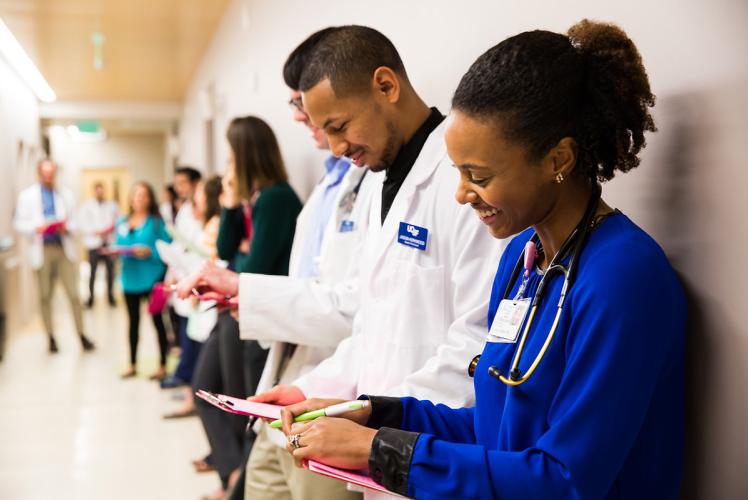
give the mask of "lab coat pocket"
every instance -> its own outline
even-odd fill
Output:
[[[376,277],[373,287],[374,305],[371,309],[373,314],[372,320],[379,331],[377,337],[381,344],[406,349],[437,345],[442,341],[446,334],[446,298],[444,266],[424,267],[412,262],[398,261]]]
[[[357,231],[340,232],[338,231],[327,235],[328,240],[325,243],[325,247],[317,262],[318,274],[320,280],[330,283],[335,283],[340,281],[348,275],[350,265],[355,256],[354,251],[360,239]]]

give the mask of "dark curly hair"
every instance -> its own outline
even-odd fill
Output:
[[[621,29],[615,25],[590,21],[585,19],[570,28],[568,36],[546,31],[530,31],[508,38],[481,55],[462,78],[453,98],[453,108],[472,116],[498,120],[505,138],[527,146],[531,161],[539,160],[564,137],[572,137],[580,147],[574,173],[590,180],[606,181],[613,178],[616,171],[626,172],[639,165],[639,152],[646,145],[644,131],[657,131],[649,110],[655,102],[641,57],[635,45]]]

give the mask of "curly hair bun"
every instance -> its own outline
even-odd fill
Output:
[[[584,112],[583,136],[587,137],[588,146],[586,163],[597,166],[596,177],[600,180],[610,180],[617,170],[625,172],[639,165],[638,153],[646,144],[644,131],[657,131],[649,109],[655,105],[655,97],[651,92],[648,78],[641,56],[633,42],[622,29],[615,25],[583,19],[568,30],[570,43],[582,56],[586,64],[586,104]]]
[[[634,44],[620,28],[610,24],[583,20],[570,29],[568,35],[539,30],[524,32],[504,40],[481,55],[462,78],[453,98],[453,108],[469,114],[495,120],[505,137],[525,146],[531,159],[539,160],[564,137],[571,137],[577,142],[579,152],[574,174],[592,182],[611,180],[617,171],[626,172],[640,164],[638,154],[645,145],[644,132],[657,130],[649,111],[655,100],[639,53]]]

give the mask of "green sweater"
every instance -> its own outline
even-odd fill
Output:
[[[252,210],[253,233],[249,252],[246,254],[239,252],[239,246],[246,233],[242,208],[222,209],[217,245],[218,256],[222,259],[233,263],[235,271],[273,275],[287,275],[297,216],[301,210],[302,205],[297,195],[289,185],[284,182],[266,188],[262,190]]]

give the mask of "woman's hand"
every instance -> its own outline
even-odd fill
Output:
[[[283,432],[288,435],[295,424],[294,419],[301,414],[339,404],[347,402],[347,400],[337,399],[326,399],[312,398],[287,406],[281,410],[281,419],[283,423]],[[371,407],[368,405],[361,409],[347,412],[337,416],[352,421],[360,425],[366,425],[371,415]]]
[[[152,253],[150,248],[146,246],[142,245],[137,245],[132,248],[132,252],[135,257],[141,259],[146,259],[150,257]]]
[[[177,283],[176,292],[178,298],[183,299],[188,297],[192,294],[192,290],[199,287],[205,290],[205,292],[213,292],[221,298],[228,296],[232,297],[237,295],[239,290],[239,275],[232,271],[220,267],[211,262],[206,262],[197,272],[181,280]]]
[[[301,466],[303,460],[313,459],[335,467],[350,469],[362,469],[367,468],[372,443],[377,431],[358,424],[346,418],[321,417],[309,422],[296,423],[290,428],[289,441],[286,448],[293,456],[297,466]],[[294,447],[291,440],[294,435],[298,435],[298,448]]]
[[[235,172],[233,167],[228,167],[222,179],[222,197],[220,201],[223,207],[230,209],[236,208],[239,204],[240,200],[237,194]]]

